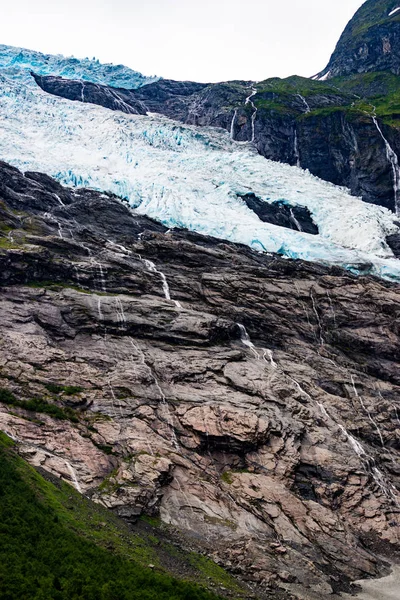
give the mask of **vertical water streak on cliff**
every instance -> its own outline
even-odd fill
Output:
[[[303,103],[305,107],[305,112],[306,114],[311,112],[311,109],[308,103],[304,97],[301,94],[297,93],[296,96],[300,98]]]
[[[290,217],[292,221],[298,230],[299,232],[303,232],[301,225],[295,216],[292,207],[290,210]]]
[[[66,465],[70,473],[73,484],[77,491],[82,494],[82,490],[76,475],[75,471],[72,466],[70,462],[65,459],[64,460]]]
[[[335,328],[337,328],[336,313],[333,305],[332,298],[329,292],[329,290],[327,290],[326,293],[329,301],[330,307],[331,312],[333,316],[333,320]]]
[[[380,439],[381,444],[384,449],[385,446],[382,434],[380,429],[378,425],[374,419],[373,418],[370,412],[366,406],[363,400],[362,396],[359,395],[355,384],[354,376],[351,373],[351,380],[353,389],[355,396],[359,401],[370,422],[376,430]]]
[[[301,168],[300,158],[298,142],[297,130],[295,128],[294,135],[294,153],[296,161],[296,165],[297,167]]]
[[[315,314],[319,330],[319,335],[320,345],[324,347],[325,341],[323,337],[323,329],[321,320],[318,312],[316,303],[314,295],[311,289],[310,294],[310,295],[312,302],[312,306],[314,314]]]
[[[166,300],[171,301],[170,289],[165,275],[162,271],[158,270],[153,262],[147,259],[143,259],[140,257],[149,272],[157,273],[161,278],[162,282],[162,286],[164,294]],[[178,301],[174,300],[173,301],[177,308],[182,308],[181,304]]]
[[[373,121],[385,145],[387,159],[391,165],[393,176],[393,185],[394,195],[395,211],[396,215],[400,215],[400,170],[398,158],[397,154],[394,151],[385,137],[379,125],[376,117],[372,116]]]
[[[249,102],[252,107],[254,112],[253,113],[251,119],[252,129],[252,133],[251,142],[255,142],[255,122],[257,114],[258,109],[257,108],[252,100],[253,97],[257,94],[257,90],[253,87],[252,89],[252,93],[247,97],[245,102],[246,106]]]
[[[234,128],[235,122],[237,115],[237,109],[235,109],[231,123],[230,132],[230,136],[233,141],[234,139]]]
[[[274,358],[272,350],[263,348],[264,352],[263,356],[263,360],[268,363],[275,369],[277,369],[278,368],[276,363],[274,360]],[[268,355],[268,359],[267,361],[267,357]]]
[[[310,402],[314,402],[313,398],[302,388],[298,381],[293,378],[289,376],[289,378],[296,386],[301,394],[305,396]],[[323,404],[316,400],[315,401],[324,417],[330,420],[332,419],[325,408]]]
[[[243,324],[237,323],[238,326],[240,330],[241,336],[241,342],[251,350],[256,358],[259,360],[260,356],[251,340],[249,335],[248,334],[246,329]]]
[[[146,358],[143,351],[136,342],[134,342],[132,338],[129,338],[130,343],[139,355],[142,364],[147,370],[151,377],[160,396],[163,409],[166,415],[166,422],[170,428],[172,444],[179,453],[180,449],[179,444],[176,436],[174,427],[173,422],[166,397],[162,389],[158,379],[153,370],[151,366],[147,363]]]

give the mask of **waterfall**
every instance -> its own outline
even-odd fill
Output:
[[[97,263],[97,264],[99,272],[99,279],[101,286],[101,290],[104,292],[106,292],[106,284],[103,270],[102,266],[100,262]]]
[[[240,330],[241,336],[241,342],[250,349],[258,360],[260,359],[260,356],[250,338],[244,325],[237,323],[238,326]]]
[[[114,390],[110,381],[108,381],[108,385],[110,389],[111,395],[111,402],[114,414],[114,418],[117,418],[116,407],[115,409],[115,404],[117,401]],[[119,405],[121,417],[123,417],[121,407],[121,405]]]
[[[98,300],[97,305],[99,320],[102,321],[104,320],[104,318],[101,307],[101,299],[99,296]]]
[[[126,327],[126,319],[123,306],[121,301],[119,297],[115,297],[116,310],[117,320],[120,325],[121,329],[125,329]]]
[[[377,431],[382,447],[384,448],[385,446],[382,434],[380,429],[378,425],[367,408],[364,402],[362,397],[359,395],[355,384],[354,377],[351,373],[351,380],[354,393],[356,397],[359,401],[364,411],[367,415],[371,423]]]
[[[306,396],[307,397],[309,401],[313,402],[313,398],[306,392],[294,378],[290,377],[289,378],[296,386],[302,395]],[[328,413],[323,405],[323,404],[316,400],[315,401],[316,403],[320,409],[323,416],[327,418],[327,419],[331,419],[330,415]]]
[[[312,302],[313,311],[316,317],[317,323],[319,328],[320,338],[320,342],[321,346],[324,346],[325,342],[324,338],[323,337],[323,330],[322,325],[319,314],[317,310],[317,308],[314,296],[311,289],[310,294]]]
[[[345,435],[357,456],[361,458],[367,456],[365,451],[363,447],[346,429],[342,424],[338,424],[339,429],[341,430],[344,435]]]
[[[335,328],[337,328],[336,315],[332,300],[332,299],[328,289],[326,293],[329,300],[330,305],[330,309],[332,313],[333,317],[334,324]]]
[[[325,419],[329,420],[334,422],[342,432],[351,446],[355,454],[359,457],[367,472],[369,472],[377,485],[384,495],[398,506],[399,504],[396,497],[397,491],[393,486],[387,484],[384,475],[376,465],[375,460],[372,456],[368,455],[361,443],[352,436],[343,425],[330,415],[322,403],[312,398],[293,377],[287,375],[290,380],[296,386],[300,393],[308,399],[312,403],[316,403]],[[237,323],[241,333],[241,340],[243,344],[251,349],[257,359],[261,359],[245,328],[242,324]],[[263,360],[268,363],[267,356],[272,367],[276,369],[279,368],[275,361],[271,350],[264,349]],[[353,376],[352,377],[352,384],[356,395],[360,400],[364,409],[369,414],[356,389]],[[372,416],[369,415],[379,432],[381,441],[383,446],[383,440],[377,424],[373,421]],[[315,301],[311,292],[315,312],[316,310]],[[321,329],[321,324],[319,318],[318,313],[316,312],[319,324]],[[323,339],[321,334],[321,341]]]
[[[166,300],[171,301],[170,290],[165,274],[161,271],[157,269],[155,265],[152,261],[145,259],[141,259],[145,265],[148,271],[155,273],[159,275],[162,281],[162,286],[164,294]],[[182,308],[181,304],[177,301],[173,300],[177,308]]]
[[[250,103],[254,111],[252,115],[251,121],[252,125],[252,133],[251,142],[255,142],[255,122],[257,114],[258,109],[257,108],[252,100],[253,97],[257,94],[257,90],[254,88],[252,88],[252,92],[246,99],[245,103],[246,105]]]
[[[76,475],[75,471],[72,466],[70,462],[65,459],[64,460],[64,461],[70,473],[73,484],[77,491],[82,494],[82,490],[77,478]]]
[[[237,115],[237,109],[235,109],[233,117],[231,123],[230,132],[230,136],[233,141],[234,139],[234,126]]]
[[[166,421],[170,427],[172,443],[177,451],[181,451],[179,445],[175,432],[173,423],[168,404],[166,397],[162,389],[158,379],[153,370],[147,362],[144,353],[138,345],[130,337],[129,339],[130,343],[139,355],[142,364],[147,370],[150,375],[161,398],[162,405],[164,410],[166,414]]]
[[[359,457],[366,468],[367,472],[369,471],[376,484],[386,497],[392,500],[398,506],[398,502],[395,494],[398,491],[392,486],[387,484],[384,475],[376,466],[374,458],[367,454],[361,443],[356,440],[347,430],[342,424],[338,424],[339,428],[346,437],[357,456]]]
[[[264,352],[263,357],[263,359],[265,362],[269,362],[271,366],[275,369],[277,369],[278,368],[276,363],[274,360],[273,354],[272,350],[263,348]],[[269,360],[267,361],[267,355]]]
[[[391,165],[392,169],[393,177],[393,184],[395,207],[395,211],[396,215],[400,215],[400,172],[399,163],[397,155],[391,147],[388,141],[385,137],[378,123],[377,119],[374,115],[372,118],[375,125],[381,137],[385,144],[386,153],[387,159]]]
[[[298,140],[297,131],[295,128],[294,137],[294,153],[296,160],[296,166],[300,168],[301,168],[300,159],[299,149],[298,144]]]
[[[310,107],[306,100],[301,94],[297,93],[296,96],[300,98],[303,103],[305,107],[305,111],[306,113],[310,113],[311,112],[311,108]]]
[[[57,224],[58,232],[60,239],[64,239],[63,236],[62,227],[60,222],[56,219],[54,215],[48,212],[45,212],[43,216],[53,222]]]
[[[85,99],[84,94],[85,85],[83,81],[81,81],[81,100],[84,104],[85,103]]]
[[[57,194],[53,194],[53,195],[57,200],[61,206],[65,207],[65,205],[61,199]]]
[[[293,212],[293,210],[291,207],[290,212],[290,216],[292,220],[299,232],[303,232],[302,228],[299,222],[295,216]]]

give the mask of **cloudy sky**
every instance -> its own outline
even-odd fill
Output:
[[[147,75],[157,74],[167,78],[212,81],[235,79],[261,80],[273,76],[285,77],[294,74],[310,76],[322,69],[326,64],[342,30],[355,11],[363,4],[361,0],[239,0],[20,0],[7,3],[7,7],[2,11],[0,23],[0,43],[79,57],[94,56],[104,62],[123,63]]]

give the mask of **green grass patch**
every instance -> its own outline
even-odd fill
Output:
[[[8,390],[0,387],[0,402],[9,406],[17,407],[31,412],[47,414],[55,419],[64,420],[68,420],[74,422],[80,422],[75,412],[69,408],[61,408],[56,405],[52,404],[41,398],[35,398],[27,400],[21,400]]]
[[[50,392],[56,394],[60,394],[62,393],[69,396],[75,395],[82,392],[83,388],[79,386],[66,386],[52,383],[48,383],[44,385]]]
[[[73,490],[69,485],[60,482],[56,485],[46,480],[10,450],[6,435],[1,435],[0,443],[0,597],[6,600],[216,600],[217,596],[188,581],[177,580],[165,572],[144,567],[136,558],[141,550],[141,560],[155,562],[153,554],[144,541],[132,540],[128,529],[104,509],[96,506]]]
[[[233,483],[232,471],[226,471],[222,474],[221,479],[224,483],[230,484],[229,485]]]

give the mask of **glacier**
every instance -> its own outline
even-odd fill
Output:
[[[65,57],[61,55],[55,55],[45,54],[27,49],[9,46],[0,44],[0,69],[3,75],[7,75],[28,85],[33,85],[33,81],[30,75],[31,71],[43,76],[58,76],[68,79],[80,80],[110,86],[117,88],[136,89],[160,79],[159,77],[147,77],[123,65],[103,64],[97,59],[80,59],[73,57]]]
[[[18,77],[9,65],[0,71],[0,158],[25,171],[40,171],[52,176],[65,185],[91,188],[105,192],[111,192],[128,201],[134,211],[154,218],[170,228],[177,227],[247,245],[259,252],[278,253],[289,258],[312,261],[327,265],[340,265],[355,273],[370,273],[392,281],[400,281],[400,264],[386,243],[387,235],[398,232],[395,215],[384,208],[368,204],[350,195],[346,189],[322,181],[299,168],[267,160],[258,155],[252,143],[232,141],[228,132],[218,129],[182,125],[165,117],[152,114],[147,116],[129,115],[93,105],[70,101],[47,94],[34,84],[25,82],[26,73]],[[266,202],[283,201],[289,205],[308,207],[320,233],[315,236],[262,222],[240,197],[251,192]],[[20,71],[26,71],[25,62]],[[85,72],[86,79],[92,75]]]

